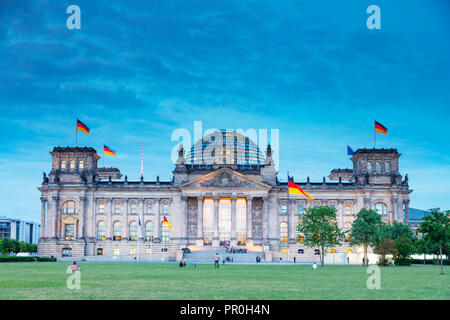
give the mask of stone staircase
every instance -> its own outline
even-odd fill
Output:
[[[222,264],[222,260],[226,259],[228,257],[234,261],[225,263],[229,263],[237,264],[241,263],[245,264],[252,263],[256,263],[256,258],[257,256],[261,257],[263,263],[264,261],[264,252],[258,252],[236,253],[227,253],[225,249],[221,247],[221,248],[212,249],[212,248],[191,251],[191,253],[184,254],[184,258],[187,263],[214,263],[214,255],[218,252],[220,259],[220,264]]]

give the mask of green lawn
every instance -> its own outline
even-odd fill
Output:
[[[64,272],[71,263],[36,263],[0,263],[0,299],[222,299],[383,299],[450,299],[450,274],[440,275],[438,266],[387,267],[381,269],[381,290],[368,290],[366,284],[368,276],[365,269],[360,266],[344,266],[330,265],[313,271],[309,265],[225,265],[216,271],[212,265],[198,265],[196,269],[179,268],[177,264],[145,263],[81,263],[81,290],[70,290],[66,288],[66,280],[70,275]]]

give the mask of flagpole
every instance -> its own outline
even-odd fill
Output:
[[[374,132],[374,149],[376,149],[376,133],[375,126],[376,120],[374,120],[374,130],[373,128]]]
[[[102,162],[102,166],[105,167],[104,162],[105,155],[104,151],[104,147],[103,149],[103,153]]]
[[[78,130],[77,125],[78,125],[78,121],[77,120],[76,129],[76,134],[75,145],[75,149],[77,146],[77,134]]]
[[[290,207],[289,190],[289,172],[287,172],[288,183],[287,188],[287,204],[288,222],[289,220],[290,219],[291,219],[290,211]],[[289,260],[289,248],[288,250],[288,262]],[[289,236],[289,231],[288,233],[288,238]],[[289,239],[288,240],[289,242]]]

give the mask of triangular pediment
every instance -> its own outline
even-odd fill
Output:
[[[79,220],[77,218],[71,215],[66,215],[68,216],[64,216],[61,220],[63,223],[68,224],[75,223]]]
[[[181,187],[198,188],[247,188],[270,189],[270,186],[257,180],[240,173],[228,168],[222,168],[210,173],[192,180],[181,185]]]

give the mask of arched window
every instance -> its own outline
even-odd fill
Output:
[[[66,169],[66,161],[65,160],[61,160],[61,161],[60,165],[61,169]]]
[[[77,205],[76,205],[75,201],[70,201],[72,200],[64,202],[61,209],[62,213],[63,214],[67,215],[68,214],[73,215],[78,213]]]
[[[373,208],[376,212],[382,216],[386,216],[387,214],[387,208],[386,204],[385,204],[381,202],[377,202],[379,203],[375,203],[375,206],[374,204]]]
[[[385,164],[385,170],[386,172],[390,172],[390,164],[391,163],[387,162]]]
[[[70,169],[74,169],[75,167],[75,161],[74,160],[70,160]]]
[[[280,223],[280,242],[287,242],[288,240],[288,223],[283,221],[283,222]]]
[[[381,163],[380,162],[376,162],[376,171],[381,171]]]
[[[161,226],[161,241],[164,242],[169,242],[170,238],[170,227],[168,226],[169,225],[163,224]]]
[[[78,164],[78,168],[80,169],[84,169],[84,161],[82,160],[80,160]]]
[[[145,241],[153,241],[153,232],[154,226],[153,228],[153,223],[152,221],[148,221],[145,225]]]
[[[134,241],[136,241],[138,238],[138,224],[134,221],[132,221],[129,225],[129,240]]]
[[[367,171],[370,172],[372,171],[372,166],[371,162],[368,162],[367,165]]]
[[[97,224],[97,239],[100,240],[105,240],[106,238],[106,226],[105,222],[101,221]]]
[[[113,240],[116,241],[120,241],[121,239],[122,230],[121,226],[121,222],[117,221],[116,221],[113,226]]]

